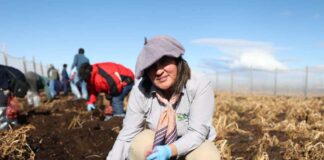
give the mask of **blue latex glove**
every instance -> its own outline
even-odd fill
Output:
[[[147,158],[147,160],[166,160],[170,159],[172,153],[171,149],[168,145],[165,145],[161,146],[156,146],[153,151],[152,154],[150,154]]]
[[[93,104],[89,104],[87,105],[87,109],[90,113],[91,110],[95,109],[95,106]]]

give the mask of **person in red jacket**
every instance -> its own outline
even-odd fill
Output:
[[[102,63],[98,63],[91,65],[89,63],[85,63],[80,67],[79,74],[80,78],[86,81],[89,94],[89,99],[87,102],[87,107],[88,111],[95,109],[94,103],[96,102],[98,94],[102,92],[106,93],[109,101],[112,103],[113,112],[113,116],[125,116],[123,101],[125,96],[129,93],[132,88],[134,84],[134,74],[131,70],[120,64],[115,63],[111,62],[104,62]],[[111,115],[106,115],[105,121],[111,118]]]
[[[0,130],[9,128],[9,125],[16,125],[18,122],[19,111],[21,107],[16,98],[16,97],[23,98],[24,98],[27,92],[30,87],[23,72],[22,72],[16,68],[9,66],[1,65],[0,63]]]

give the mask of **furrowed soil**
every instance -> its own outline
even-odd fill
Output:
[[[115,117],[107,121],[103,121],[104,117],[98,109],[89,114],[86,110],[85,101],[81,100],[70,100],[66,97],[62,97],[54,101],[38,108],[37,108],[21,114],[25,115],[20,117],[20,123],[33,125],[36,128],[29,131],[27,141],[30,147],[36,155],[35,159],[41,159],[39,160],[48,159],[62,160],[71,159],[105,159],[109,151],[112,147],[121,127],[122,122],[122,118]]]
[[[213,124],[217,131],[217,137],[214,141],[221,153],[222,159],[248,159],[262,160],[301,159],[324,160],[324,98],[319,97],[305,99],[296,97],[236,95],[222,94],[217,94],[215,97],[215,111],[213,119]],[[81,100],[72,100],[72,97],[61,97],[51,102],[44,103],[39,107],[35,109],[29,108],[23,100],[22,104],[23,108],[19,119],[20,125],[8,131],[0,131],[0,138],[0,159],[37,159],[41,160],[62,159],[96,159],[101,160],[105,159],[109,151],[112,147],[121,127],[123,119],[115,117],[107,121],[103,121],[104,117],[102,114],[103,108],[102,106],[90,113],[86,111],[85,101]],[[11,148],[17,148],[11,152],[4,149],[3,145],[8,146],[9,143]],[[21,140],[17,140],[18,135],[23,135]],[[1,139],[1,136],[6,137],[6,139]],[[26,142],[22,141],[26,136]],[[14,145],[18,141],[22,143]],[[5,142],[7,138],[9,142]]]

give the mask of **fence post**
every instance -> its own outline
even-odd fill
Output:
[[[308,75],[309,69],[308,71],[308,66],[306,66],[305,69],[305,78],[304,93],[304,98],[307,98],[308,94],[307,96],[308,92]]]
[[[1,52],[6,53],[7,52],[6,45],[5,44],[1,44]]]
[[[24,56],[23,58],[23,62],[22,60],[23,66],[23,68],[25,75],[27,71],[26,61]]]
[[[278,70],[277,67],[274,71],[274,92],[273,93],[275,97],[277,94],[277,78]]]
[[[218,90],[218,72],[216,70],[216,76],[215,89],[216,94]]]
[[[44,74],[42,62],[40,62],[41,75],[44,76]]]
[[[234,85],[233,87],[234,83],[234,72],[235,71],[231,70],[231,82],[230,91],[232,96],[234,91]]]
[[[0,47],[0,53],[4,54],[5,50],[4,48],[4,44],[0,44],[1,49]]]
[[[250,67],[250,94],[253,94],[253,69],[254,68]]]
[[[35,57],[33,55],[33,68],[35,73],[37,73],[36,66]]]
[[[0,44],[1,46],[1,50],[0,51],[3,52],[4,52],[4,44]]]
[[[8,66],[8,58],[6,52],[3,52],[4,60],[5,65]]]
[[[8,67],[9,64],[8,59],[8,52],[6,46],[4,44],[4,49],[5,59],[5,63]]]

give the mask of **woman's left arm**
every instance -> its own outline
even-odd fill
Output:
[[[188,129],[186,134],[173,143],[176,149],[177,155],[184,155],[193,150],[203,143],[207,139],[210,132],[214,110],[214,95],[211,83],[209,80],[201,80],[195,86],[197,89],[189,110],[189,124]]]
[[[132,90],[129,97],[128,105],[126,115],[123,121],[123,127],[118,136],[112,149],[109,153],[107,157],[107,160],[125,160],[128,155],[129,149],[131,142],[136,135],[143,130],[145,122],[145,114],[144,107],[145,109],[147,99],[145,97],[138,88],[137,83],[132,89]]]

